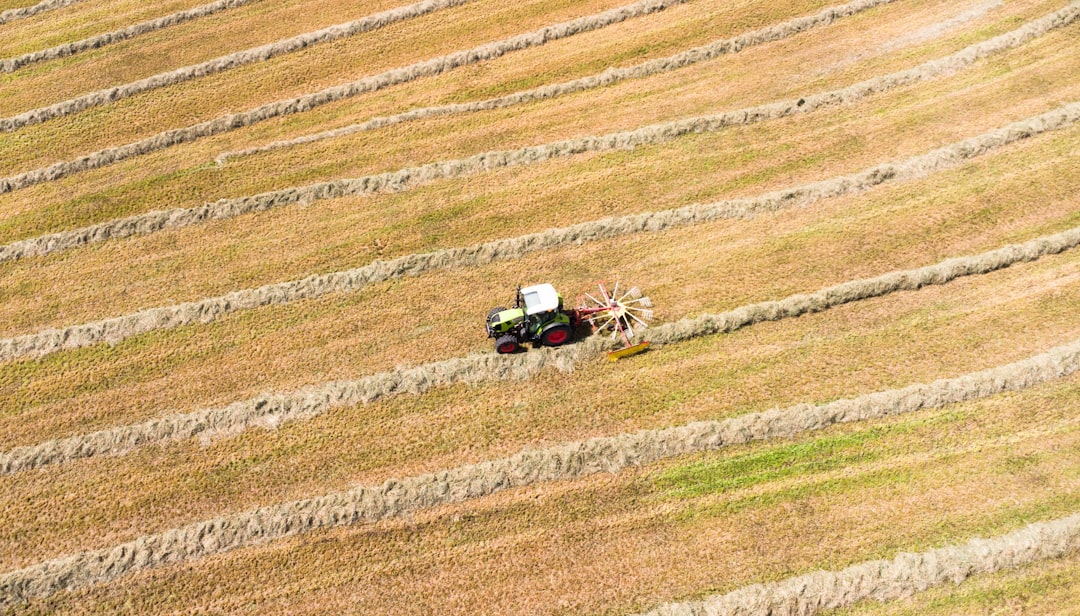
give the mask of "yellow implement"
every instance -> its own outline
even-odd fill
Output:
[[[650,343],[648,340],[640,343],[620,349],[608,352],[608,357],[610,361],[616,361],[621,358],[631,356],[646,351],[649,347]]]

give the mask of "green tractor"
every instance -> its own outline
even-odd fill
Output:
[[[551,284],[539,284],[517,290],[514,308],[497,307],[489,311],[486,321],[488,338],[495,338],[495,349],[500,354],[514,353],[528,343],[545,346],[560,346],[572,340],[576,330],[582,327],[590,327],[598,333],[610,333],[613,339],[622,341],[624,346],[609,353],[609,358],[613,360],[642,352],[648,348],[649,342],[631,343],[635,329],[644,329],[653,315],[651,301],[635,287],[621,291],[617,282],[609,293],[604,283],[599,283],[597,290],[582,295],[576,308],[564,309],[563,299]]]
[[[495,338],[495,348],[498,353],[514,353],[530,342],[547,346],[558,346],[564,344],[572,339],[576,323],[573,315],[563,310],[563,299],[551,284],[541,284],[523,288],[519,287],[513,308],[497,307],[489,311],[486,323],[488,338]]]

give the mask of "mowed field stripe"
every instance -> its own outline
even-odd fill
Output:
[[[364,123],[240,152],[227,152],[216,157],[219,165],[229,158],[375,129],[420,118],[493,109],[534,101],[613,84],[627,79],[644,77],[670,71],[759,44],[783,39],[812,28],[896,0],[858,0],[848,4],[823,10],[815,15],[796,19],[729,39],[725,39],[669,57],[650,61],[628,68],[610,68],[600,73],[568,82],[541,87],[483,101],[419,109],[387,117],[374,118]],[[72,160],[57,163],[0,180],[0,193],[66,177],[77,172],[99,168],[189,141],[177,141],[163,137],[175,131],[168,131],[156,136],[121,146],[103,149]]]
[[[1073,23],[1080,15],[1079,1],[1008,33],[968,47],[958,52],[905,70],[866,80],[844,88],[714,115],[701,116],[646,126],[635,130],[581,137],[511,150],[485,152],[465,158],[441,161],[358,178],[337,180],[277,190],[245,197],[223,199],[196,207],[153,211],[77,229],[44,235],[0,246],[0,262],[32,256],[38,256],[102,241],[152,233],[166,229],[179,228],[294,204],[347,196],[401,191],[431,181],[464,177],[488,170],[532,164],[588,152],[603,152],[669,142],[689,134],[713,132],[732,126],[743,126],[852,102],[904,86],[952,73],[990,55],[1016,47],[1052,30]]]
[[[1044,560],[1058,558],[1080,550],[1080,513],[1056,520],[1034,523],[1011,533],[987,539],[975,538],[963,544],[938,548],[918,553],[901,553],[891,560],[877,560],[856,564],[838,571],[819,571],[776,582],[747,586],[722,595],[714,595],[701,600],[666,604],[642,616],[696,616],[704,614],[785,614],[809,616],[822,610],[841,608],[868,599],[887,601],[899,599],[948,582],[958,584],[976,574],[999,572]]]
[[[0,13],[0,25],[17,19],[30,17],[46,11],[62,8],[82,1],[84,0],[44,0],[37,4],[27,7],[6,10]]]
[[[395,69],[348,84],[328,88],[316,93],[268,104],[251,111],[225,117],[181,130],[197,132],[201,129],[214,128],[221,121],[231,129],[264,119],[306,109],[332,101],[437,74],[462,66],[502,56],[513,51],[541,45],[551,41],[598,29],[636,17],[656,12],[689,0],[640,0],[634,3],[488,44]],[[243,65],[262,61],[320,43],[341,39],[445,8],[464,4],[472,0],[423,0],[414,4],[386,11],[355,21],[335,26],[149,77],[135,82],[98,91],[0,120],[0,131],[9,132],[152,90],[180,83]]]
[[[261,396],[218,408],[168,416],[144,422],[13,449],[0,454],[0,475],[96,456],[125,454],[142,446],[222,432],[234,434],[252,427],[268,427],[316,416],[336,408],[367,404],[393,395],[417,395],[448,384],[488,382],[531,378],[547,367],[570,371],[580,361],[594,358],[615,344],[607,338],[591,337],[573,345],[508,356],[484,353],[385,372],[352,381],[337,381],[291,393]],[[893,271],[873,278],[859,279],[778,300],[746,305],[729,311],[686,318],[650,329],[648,336],[655,345],[678,343],[709,335],[727,333],[762,322],[776,321],[822,311],[848,303],[932,285],[941,285],[965,276],[980,275],[1072,249],[1080,244],[1080,226],[1059,233],[975,255],[954,258],[916,269]]]
[[[103,343],[114,343],[143,333],[198,323],[208,323],[234,312],[319,297],[330,293],[355,291],[371,284],[435,270],[472,267],[574,243],[597,241],[631,234],[653,232],[722,219],[738,218],[807,204],[827,198],[858,193],[888,182],[921,178],[1025,138],[1072,125],[1080,118],[1080,101],[950,145],[919,156],[879,165],[851,175],[846,175],[770,193],[754,198],[729,200],[598,220],[471,246],[406,255],[387,261],[376,261],[362,267],[253,288],[186,303],[146,309],[126,315],[4,339],[0,339],[0,361],[40,357],[55,352]]]
[[[619,68],[611,67],[601,72],[566,82],[548,85],[480,101],[420,108],[389,116],[378,117],[344,127],[271,143],[263,146],[237,151],[224,152],[215,158],[222,165],[230,159],[353,134],[419,119],[503,108],[611,85],[625,80],[642,78],[679,69],[758,45],[785,39],[814,28],[831,24],[837,20],[860,13],[875,7],[891,3],[896,0],[857,0],[849,3],[824,9],[813,15],[800,17],[733,37],[719,40],[666,57],[646,61],[632,66]]]
[[[547,448],[525,450],[513,456],[402,479],[391,479],[378,486],[360,486],[351,490],[231,514],[142,537],[123,544],[50,560],[0,576],[0,606],[11,606],[32,598],[46,597],[60,591],[112,580],[131,572],[186,561],[320,529],[382,520],[427,508],[479,498],[513,488],[621,470],[666,459],[761,440],[788,437],[842,423],[886,417],[983,398],[1002,392],[1021,390],[1059,379],[1080,370],[1080,339],[1036,356],[963,376],[873,393],[818,405],[805,404],[715,421],[696,422],[672,427],[571,442]]]
[[[158,30],[254,2],[259,0],[218,0],[214,2],[172,14],[78,41],[69,43],[7,59],[0,60],[0,72],[12,72],[31,64],[74,55],[81,52],[99,48],[114,43],[126,40]]]

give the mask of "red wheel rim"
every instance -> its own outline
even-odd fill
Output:
[[[511,342],[507,342],[499,346],[498,350],[503,353],[510,353],[514,351],[516,347],[516,343]]]
[[[560,328],[552,331],[548,334],[547,339],[548,343],[553,345],[557,345],[565,342],[568,337],[568,333],[564,329]]]

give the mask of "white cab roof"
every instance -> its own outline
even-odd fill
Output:
[[[550,284],[546,283],[527,287],[520,290],[524,299],[527,315],[532,315],[557,309],[559,302],[558,294],[554,287]]]

